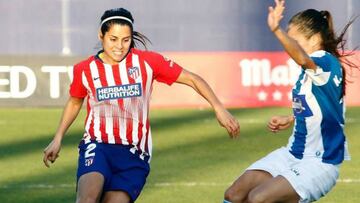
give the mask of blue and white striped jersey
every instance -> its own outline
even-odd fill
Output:
[[[317,157],[322,159],[322,162],[333,164],[339,164],[345,159],[350,159],[343,127],[344,127],[345,107],[342,96],[343,80],[341,65],[336,57],[327,52],[321,50],[313,53],[310,56],[317,66],[316,71],[308,69],[303,69],[292,91],[293,101],[293,110],[295,118],[295,122],[293,132],[289,140],[287,147],[296,158],[301,159],[304,157]]]

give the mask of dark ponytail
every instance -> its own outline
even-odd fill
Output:
[[[132,43],[130,47],[132,48],[134,47],[138,47],[138,42],[141,43],[144,48],[147,49],[147,43],[145,42],[149,42],[151,45],[151,41],[144,35],[139,32],[135,31],[133,31],[133,39]]]
[[[341,62],[342,66],[343,78],[342,83],[343,91],[342,95],[344,96],[346,91],[346,82],[347,84],[346,75],[346,67],[360,69],[355,63],[350,61],[347,57],[354,54],[354,50],[349,52],[345,51],[346,40],[345,39],[345,35],[350,25],[354,22],[356,18],[351,19],[345,26],[342,30],[339,36],[336,36],[334,29],[333,20],[332,15],[327,10],[319,11],[312,9],[307,9],[307,10],[300,12],[291,18],[289,24],[293,24],[299,26],[299,30],[308,38],[318,33],[321,35],[322,41],[322,46],[324,50],[330,53],[336,57]]]

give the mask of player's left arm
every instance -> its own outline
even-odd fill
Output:
[[[270,131],[275,133],[281,130],[287,129],[289,127],[293,124],[295,119],[294,120],[294,115],[290,115],[288,116],[275,116],[271,117],[269,121],[267,126],[269,130]]]
[[[224,107],[208,84],[203,78],[198,75],[187,70],[183,69],[176,81],[176,83],[184,84],[189,86],[193,88],[196,92],[206,99],[213,108],[216,114],[217,120],[219,121],[220,125],[227,129],[228,132],[231,137],[234,138],[238,136],[240,131],[240,126],[238,122]]]

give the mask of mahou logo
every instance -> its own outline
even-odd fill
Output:
[[[271,64],[270,60],[266,59],[243,59],[238,63],[241,69],[241,73],[242,77],[241,76],[242,85],[246,87],[255,86],[268,86],[272,85],[279,86],[285,86],[294,85],[297,80],[298,76],[299,76],[300,70],[299,66],[291,59],[287,60],[286,65],[279,65],[271,68]]]
[[[288,59],[284,65],[278,65],[273,67],[269,59],[253,59],[244,59],[239,62],[239,66],[241,71],[241,85],[246,88],[250,88],[257,87],[256,97],[258,101],[263,102],[278,102],[291,101],[292,99],[291,87],[295,84],[299,76],[301,69],[292,59]]]

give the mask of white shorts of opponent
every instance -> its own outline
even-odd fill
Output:
[[[287,179],[300,197],[299,203],[305,203],[315,201],[330,191],[334,186],[339,175],[339,165],[336,165],[324,163],[319,158],[311,157],[300,159],[295,158],[285,147],[283,147],[272,152],[263,158],[255,162],[248,168],[245,170],[261,170],[269,172],[274,177],[281,175],[282,176]]]

